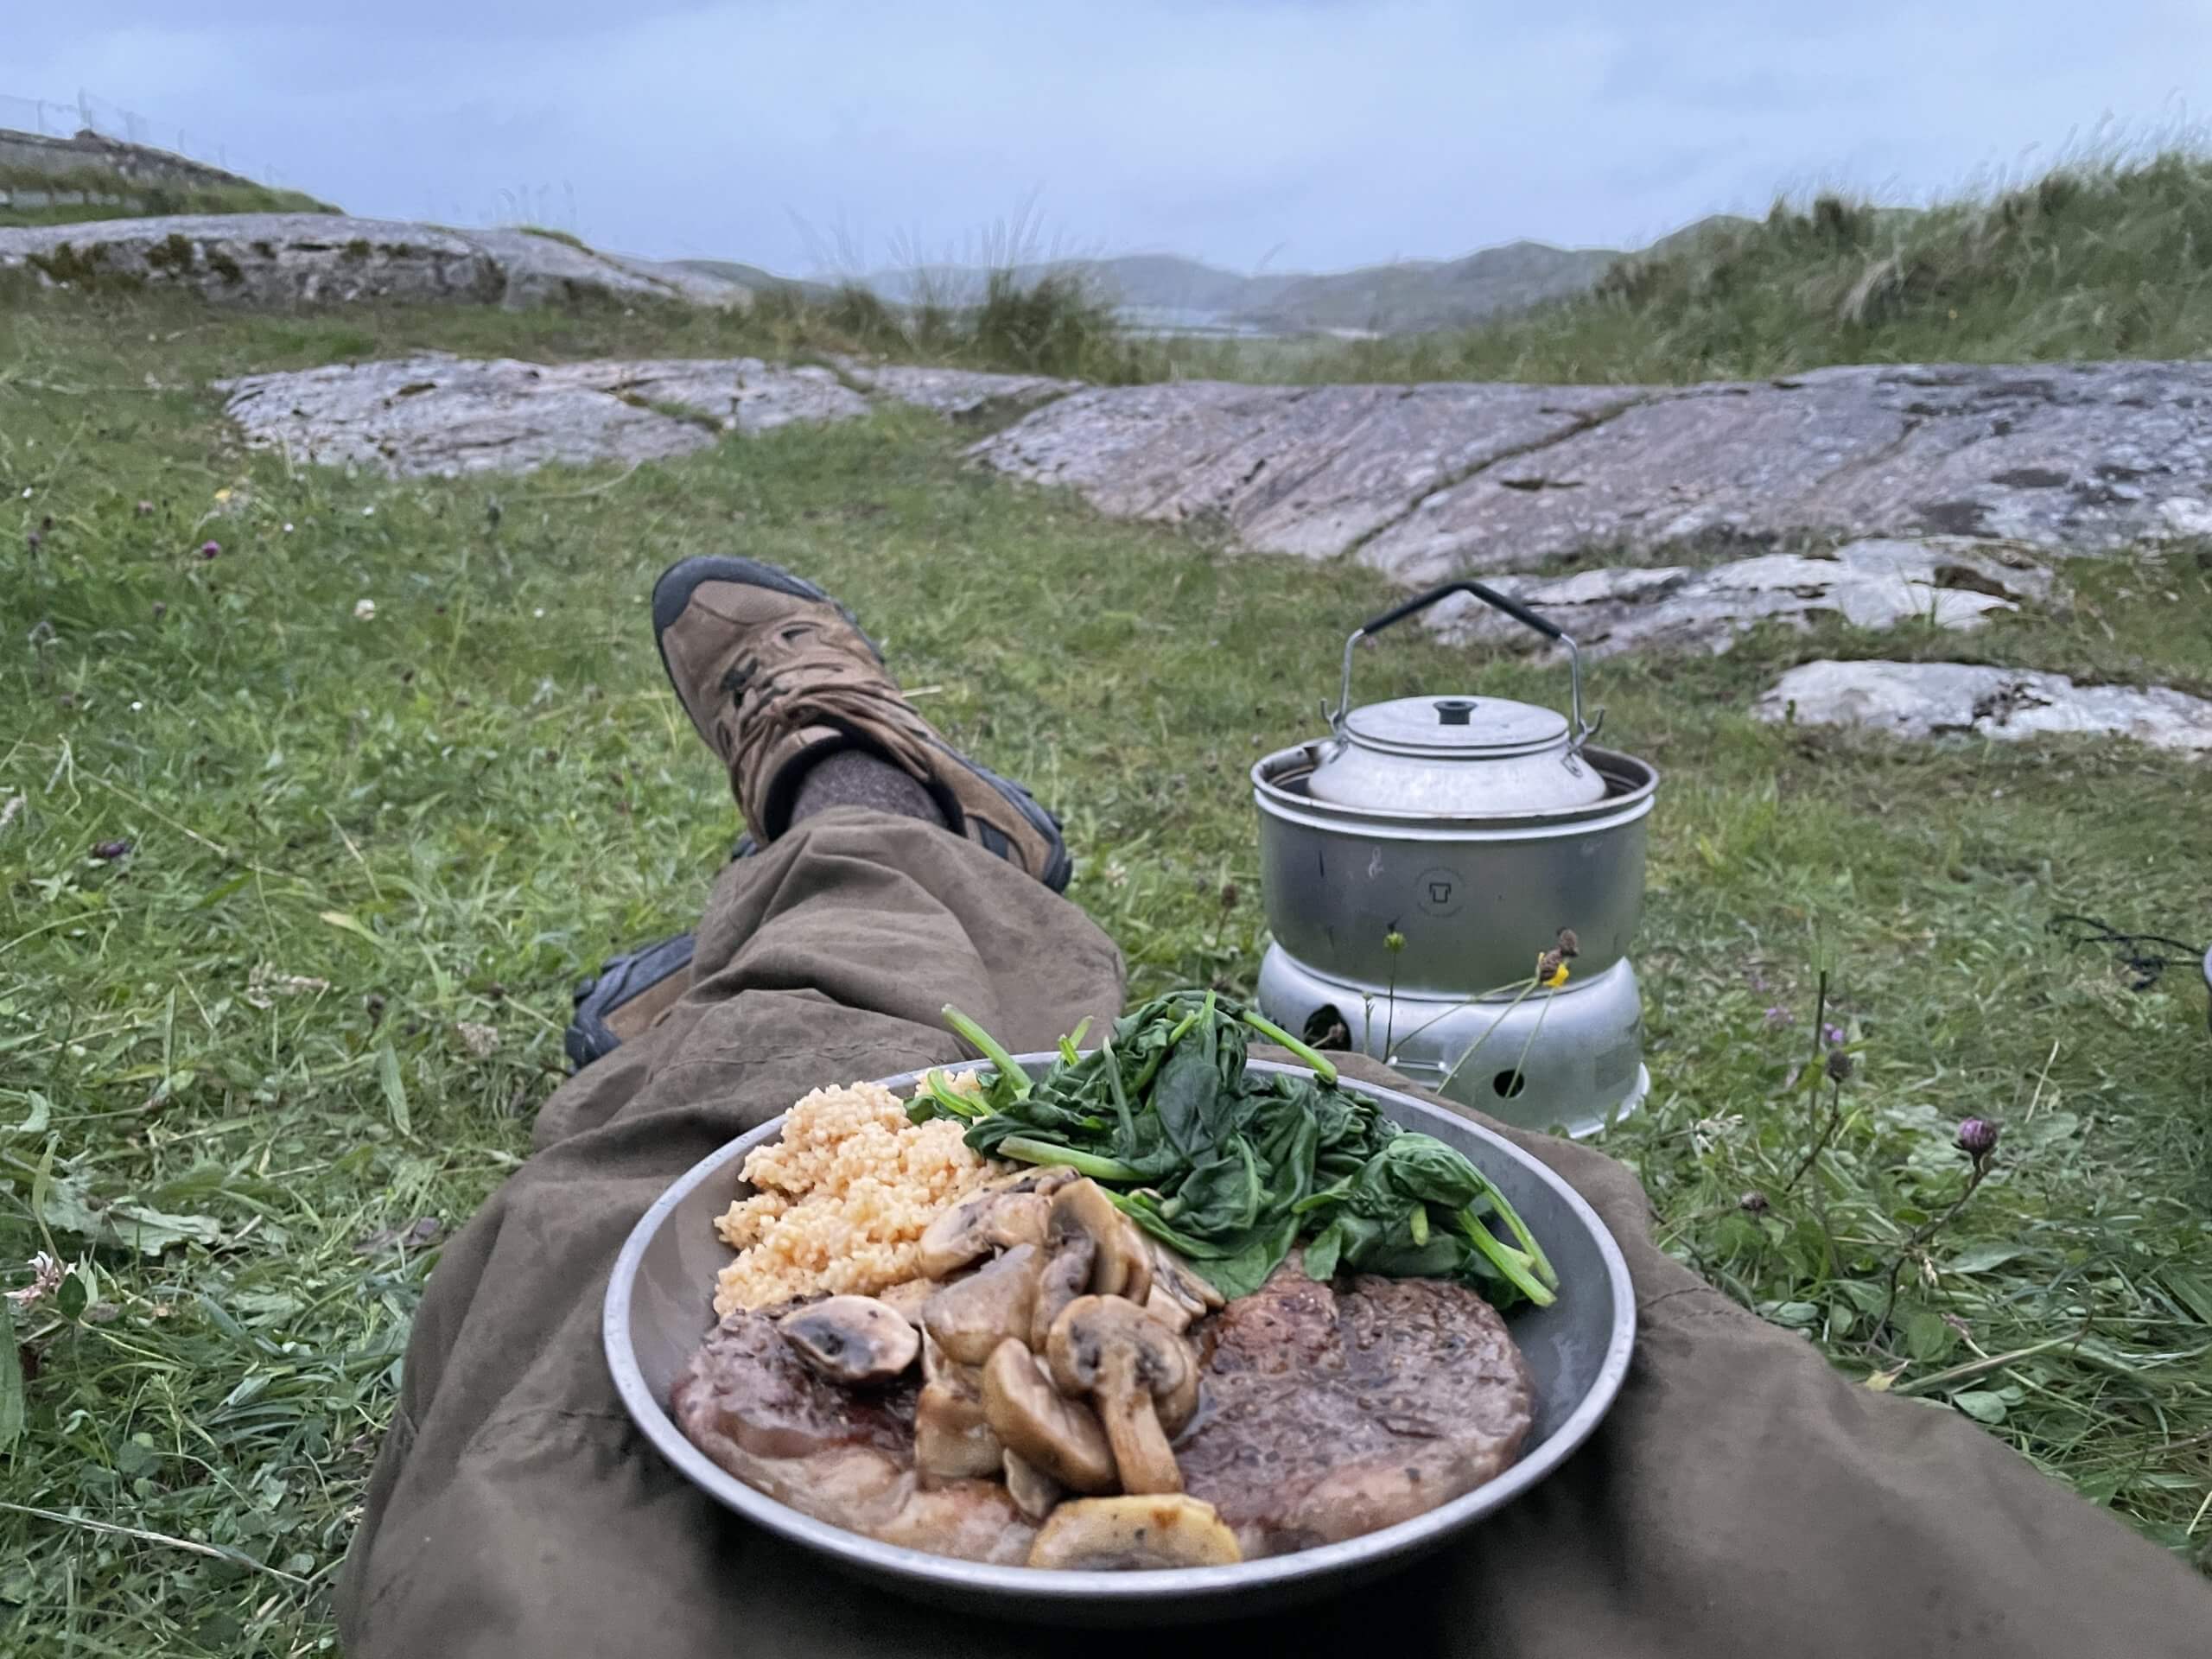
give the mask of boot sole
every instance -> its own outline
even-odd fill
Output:
[[[660,642],[663,634],[683,612],[699,586],[711,580],[752,585],[832,606],[860,635],[880,664],[886,662],[881,649],[849,607],[815,584],[768,563],[733,556],[693,556],[670,567],[656,582],[652,608],[656,646],[672,688],[677,684]],[[1053,848],[1046,868],[1037,877],[1051,892],[1064,893],[1075,868],[1058,818],[1021,787],[944,744],[944,752],[995,789]],[[760,844],[748,830],[734,849],[733,858],[742,858],[759,849]]]

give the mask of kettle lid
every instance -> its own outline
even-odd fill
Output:
[[[1318,799],[1363,810],[1453,817],[1508,817],[1587,805],[1606,796],[1608,784],[1570,742],[1570,722],[1558,711],[1501,698],[1415,696],[1362,707],[1349,713],[1306,780],[1306,791]]]
[[[1468,760],[1524,753],[1565,746],[1570,728],[1567,717],[1557,710],[1505,699],[1465,696],[1414,696],[1363,706],[1347,714],[1342,725],[1345,737],[1360,747],[1391,754]]]

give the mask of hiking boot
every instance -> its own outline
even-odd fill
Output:
[[[695,937],[687,933],[605,963],[595,976],[582,982],[572,995],[572,1020],[564,1033],[564,1048],[574,1071],[579,1071],[640,1035],[688,989]]]
[[[953,750],[899,693],[877,647],[849,609],[814,585],[772,564],[734,556],[696,556],[664,571],[653,591],[653,624],[664,665],[694,725],[728,769],[734,793],[753,833],[765,843],[788,829],[799,782],[813,763],[839,750],[858,748],[875,754],[921,783],[950,830],[1022,868],[1056,892],[1064,890],[1073,871],[1058,820],[1021,788]]]

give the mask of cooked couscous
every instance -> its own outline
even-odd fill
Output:
[[[944,1118],[912,1124],[898,1096],[877,1083],[816,1090],[794,1105],[784,1118],[781,1137],[749,1153],[741,1173],[757,1192],[734,1203],[715,1223],[720,1236],[741,1254],[718,1274],[715,1305],[717,1315],[816,1293],[873,1294],[916,1275],[916,1241],[939,1211],[1001,1168],[963,1145],[963,1125]],[[976,1088],[970,1073],[952,1082],[965,1093]]]

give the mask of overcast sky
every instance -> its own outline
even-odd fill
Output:
[[[772,0],[715,4],[673,0],[116,0],[60,8],[0,0],[0,95],[73,100],[80,91],[146,118],[156,140],[279,178],[360,213],[473,225],[528,218],[639,254],[726,256],[794,272],[923,251],[958,256],[1027,207],[1050,251],[1182,251],[1232,268],[1328,269],[1405,256],[1450,256],[1522,235],[1567,245],[1630,245],[1714,210],[1762,211],[1776,190],[1840,182],[1902,201],[2044,165],[2115,123],[2126,137],[2177,129],[2212,104],[2212,2],[2192,0],[1862,0],[1854,7],[1759,0],[1128,0],[1081,6],[1042,0]]]

